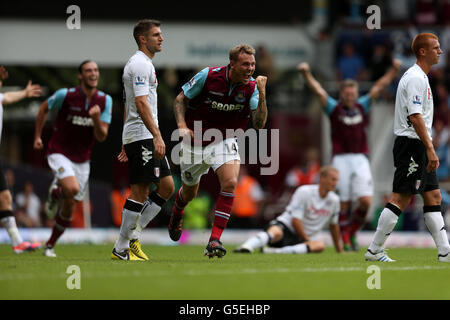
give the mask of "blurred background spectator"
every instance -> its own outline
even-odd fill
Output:
[[[28,180],[24,183],[23,191],[19,192],[16,196],[16,200],[17,208],[15,213],[18,224],[24,227],[39,227],[43,226],[41,217],[42,211],[42,203],[38,196],[34,192],[34,186],[32,182]]]
[[[264,222],[261,216],[261,211],[265,196],[263,191],[257,179],[256,179],[249,174],[245,165],[241,165],[239,175],[237,186],[235,190],[235,195],[231,217],[229,223],[229,227],[244,228],[256,228]]]

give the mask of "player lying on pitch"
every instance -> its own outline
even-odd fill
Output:
[[[328,225],[334,244],[336,251],[340,253],[343,249],[340,239],[340,231],[338,222],[340,209],[340,201],[338,196],[334,191],[338,181],[338,170],[330,166],[323,166],[320,171],[320,179],[318,185],[304,185],[297,188],[293,195],[289,204],[286,208],[285,212],[270,222],[266,230],[259,233],[249,239],[233,251],[239,253],[251,253],[256,249],[261,248],[263,253],[292,253],[301,254],[315,252],[322,252],[325,248],[325,243],[316,239],[323,227]]]

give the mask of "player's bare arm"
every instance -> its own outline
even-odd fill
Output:
[[[33,147],[36,150],[42,150],[43,148],[43,143],[41,137],[43,128],[45,124],[49,110],[48,103],[48,99],[41,104],[41,105],[36,118],[35,127],[35,131]]]
[[[329,227],[329,229],[333,242],[335,248],[338,253],[344,252],[343,251],[343,249],[341,241],[340,229],[338,224],[331,224]]]
[[[143,96],[135,97],[135,102],[137,110],[143,122],[147,128],[152,134],[153,136],[154,150],[154,154],[157,159],[162,160],[165,154],[165,144],[162,138],[160,131],[153,118],[150,105],[149,106],[147,95]]]
[[[292,224],[297,235],[306,242],[309,241],[309,238],[305,231],[303,223],[300,219],[294,218],[292,220]]]
[[[119,162],[127,162],[128,160],[128,158],[126,154],[124,146],[122,144],[121,151],[118,156],[117,159],[118,157]],[[125,123],[126,119],[126,108],[124,108],[124,116],[123,118]]]
[[[4,66],[0,66],[0,87],[2,87],[3,81],[7,79],[9,75],[8,72]]]
[[[8,92],[3,94],[3,104],[5,105],[14,103],[26,98],[38,97],[41,96],[42,91],[39,85],[37,84],[32,84],[31,80],[30,80],[27,85],[25,89],[21,90],[22,91]]]
[[[94,135],[97,141],[102,142],[106,140],[108,132],[109,126],[109,124],[101,121],[100,118],[101,114],[101,110],[99,106],[95,105],[88,111],[89,115],[93,121],[94,125]]]
[[[267,113],[268,115],[266,100],[266,89],[267,77],[263,76],[258,76],[255,80],[259,92],[259,96],[258,105],[256,110],[252,112],[252,116],[253,124],[254,128],[258,129],[262,129],[265,125],[267,120]]]
[[[188,134],[193,138],[193,132],[187,126],[185,120],[185,114],[187,106],[189,99],[185,96],[183,90],[176,98],[174,102],[174,112],[175,118],[179,132],[180,138],[181,138]]]
[[[323,107],[326,107],[327,103],[328,94],[316,79],[315,79],[310,70],[309,64],[305,62],[302,63],[301,63],[297,66],[297,70],[303,75],[308,86],[314,93],[318,98],[320,103]]]
[[[383,89],[385,88],[394,80],[398,73],[402,64],[402,61],[397,59],[393,59],[392,65],[388,70],[381,78],[377,80],[373,86],[371,88],[369,92],[370,99],[374,99],[378,98]]]
[[[413,125],[414,129],[422,142],[423,142],[425,146],[428,159],[427,172],[436,171],[439,166],[439,159],[435,151],[432,141],[429,136],[427,131],[426,126],[421,114],[417,113],[409,116],[410,121]]]

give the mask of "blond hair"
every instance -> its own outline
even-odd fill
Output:
[[[237,61],[241,52],[243,52],[250,55],[255,55],[255,49],[251,46],[247,44],[241,44],[232,48],[229,53],[229,57],[230,61]]]
[[[336,171],[334,172],[339,173],[338,169],[330,165],[326,165],[326,166],[321,167],[319,173],[321,178],[324,177],[326,177],[330,171]]]
[[[356,81],[352,79],[347,79],[343,81],[342,81],[340,85],[340,90],[344,90],[342,89],[349,87],[353,87],[358,88],[358,84],[357,81]]]

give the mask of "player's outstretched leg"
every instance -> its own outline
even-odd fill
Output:
[[[302,243],[296,245],[286,246],[279,248],[268,247],[264,247],[262,251],[264,253],[288,254],[305,254],[313,252],[319,252],[323,251],[325,247],[324,244],[313,244],[317,246],[317,250],[315,250],[314,246],[312,251],[311,247],[306,243]],[[315,242],[319,243],[319,241]]]
[[[241,246],[237,247],[234,251],[236,253],[252,253],[257,249],[262,248],[268,244],[270,240],[270,235],[267,231],[262,231],[245,241]]]

